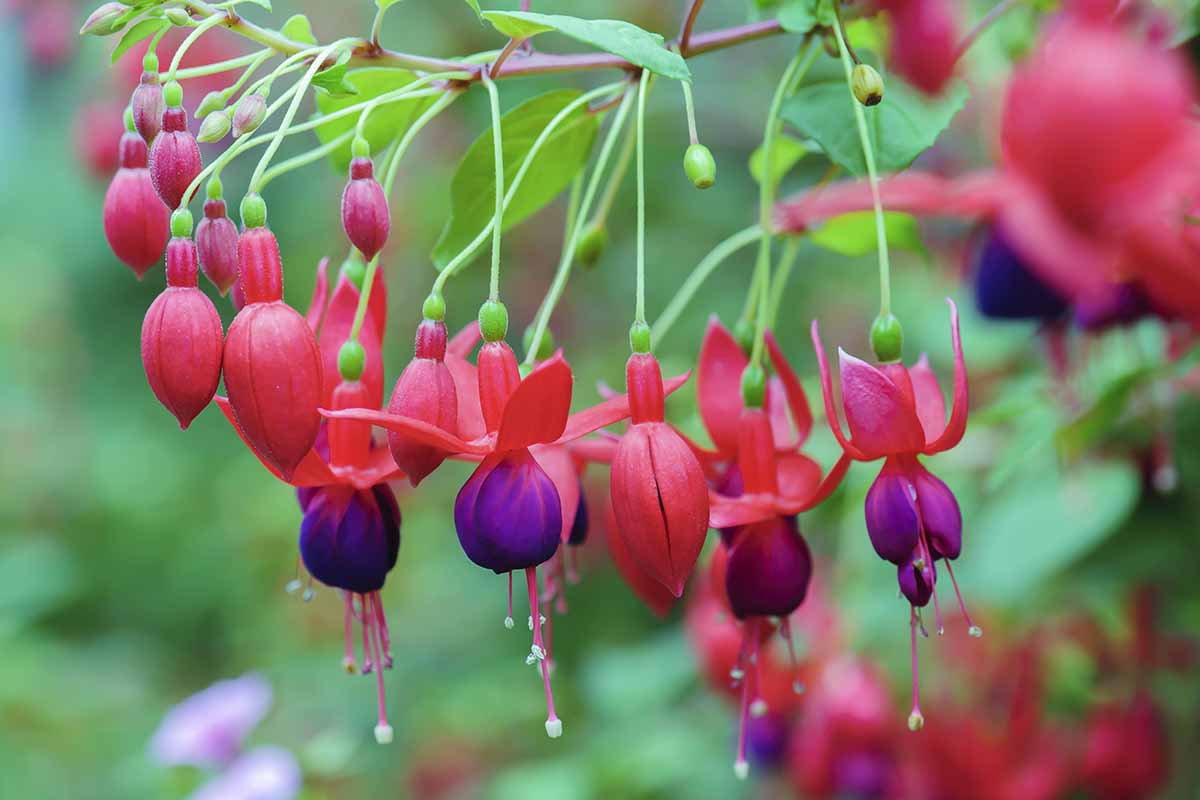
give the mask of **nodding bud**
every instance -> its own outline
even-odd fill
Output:
[[[147,145],[152,144],[162,127],[162,119],[166,106],[162,87],[157,73],[148,70],[142,73],[140,81],[131,98],[131,106],[135,127]]]
[[[458,431],[458,406],[455,386],[452,375],[444,360],[447,343],[447,334],[444,322],[426,319],[417,327],[414,356],[397,381],[388,408],[389,413],[404,416],[424,422],[456,435]],[[433,447],[417,443],[394,432],[389,432],[388,441],[393,457],[399,467],[407,474],[412,485],[416,486],[442,463],[446,456],[445,452]]]
[[[198,142],[211,143],[217,142],[224,138],[230,131],[231,123],[229,116],[225,111],[221,110],[205,116],[196,138]]]
[[[243,96],[239,101],[234,112],[232,122],[232,128],[234,139],[238,138],[257,129],[262,123],[266,115],[267,107],[265,95],[256,91]]]
[[[269,229],[264,227],[250,227],[243,231],[238,240],[239,285],[248,304],[282,301],[282,283],[283,279],[280,253],[277,239]]]
[[[202,159],[196,139],[187,129],[187,115],[183,108],[172,104],[162,115],[162,128],[150,149],[149,168],[155,189],[168,207],[174,209],[179,205],[186,190],[202,169]]]
[[[715,184],[716,172],[716,163],[711,151],[704,145],[696,143],[689,146],[685,153],[684,164],[685,172],[696,188],[701,189],[707,189]]]
[[[881,313],[874,321],[870,330],[870,339],[872,350],[878,362],[885,364],[900,361],[902,356],[903,336],[902,326],[897,318],[890,313],[885,314]]]
[[[343,226],[347,236],[368,262],[375,257],[386,243],[390,232],[390,214],[386,197],[381,186],[374,178],[372,161],[366,157],[356,157],[351,160],[350,177],[343,194],[341,208]]]
[[[197,226],[195,236],[201,269],[223,297],[237,279],[239,258],[238,253],[239,234],[236,227],[227,215],[225,202],[220,199],[208,199],[204,206],[204,217]]]
[[[883,100],[884,86],[882,77],[875,68],[867,64],[859,63],[854,67],[851,77],[851,86],[855,97],[862,105],[870,107],[878,104]]]
[[[80,35],[106,36],[116,32],[122,27],[115,24],[129,9],[121,3],[115,2],[106,2],[94,10],[89,16],[79,31]]]
[[[607,246],[609,238],[606,226],[600,222],[591,222],[582,232],[578,240],[575,251],[575,259],[586,268],[594,267],[602,256]]]
[[[201,119],[216,111],[225,109],[227,100],[224,92],[219,90],[214,90],[205,95],[198,107],[194,115],[196,119]]]
[[[168,244],[166,262],[167,287],[155,300],[145,315],[141,337],[141,354],[148,381],[155,396],[177,418],[182,429],[186,429],[192,421],[212,400],[220,378],[223,352],[223,332],[221,320],[210,299],[197,288],[197,258],[195,244],[186,237],[175,237]]]
[[[103,221],[106,237],[115,255],[135,272],[139,279],[160,259],[169,237],[169,211],[155,192],[147,166],[147,146],[137,133],[128,132],[120,139],[119,167],[110,184],[104,200]]]

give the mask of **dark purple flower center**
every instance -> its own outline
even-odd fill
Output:
[[[812,573],[812,559],[809,549],[798,529],[795,517],[782,517],[738,528],[729,554],[726,571],[726,589],[734,615],[742,619],[753,616],[788,616],[798,608],[804,599]]]
[[[391,489],[382,483],[369,490],[356,490],[338,485],[298,492],[303,512],[299,543],[301,556],[307,570],[318,580],[327,585],[361,594],[379,590],[384,584],[387,574],[395,565],[400,544],[400,512]]]
[[[1032,271],[1018,253],[1013,249],[1000,229],[991,230],[978,258],[975,276],[976,304],[984,316],[997,319],[1020,320],[1051,320],[1063,316],[1068,308],[1067,301]]]

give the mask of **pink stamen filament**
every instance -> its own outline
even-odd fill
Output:
[[[508,591],[507,614],[505,621],[506,628],[511,629],[514,627],[513,612],[513,576],[510,570],[507,575],[508,579]]]
[[[737,753],[734,768],[735,774],[743,779],[748,775],[749,765],[746,757],[747,743],[747,731],[752,690],[751,684],[758,671],[757,664],[757,647],[759,618],[751,617],[744,623],[742,644],[738,660],[738,668],[746,674],[742,684],[740,705]],[[753,673],[748,668],[749,663],[754,665]]]
[[[794,693],[798,694],[802,693],[804,687],[802,682],[799,678],[799,668],[794,645],[790,624],[790,618],[785,618],[781,621],[780,630],[781,634],[785,641],[788,649],[789,659],[793,680],[792,686]]]
[[[915,608],[910,608],[911,650],[912,696],[912,709],[909,716],[908,723],[910,730],[916,731],[923,727],[924,719],[919,706],[919,684],[917,646],[917,629],[919,618]]]
[[[343,667],[347,673],[352,674],[356,672],[356,663],[353,640],[353,621],[355,617],[353,606],[353,595],[349,592],[343,592],[345,608],[344,617],[344,638],[345,646],[344,650]]]
[[[379,593],[376,592],[371,595],[376,615],[377,623],[379,627],[379,633],[381,637],[381,643],[384,667],[390,670],[393,666],[394,662],[390,641],[390,633]]]
[[[363,650],[364,655],[362,669],[362,674],[367,675],[373,671],[376,661],[373,655],[373,650],[370,632],[371,626],[370,622],[371,618],[369,605],[365,595],[359,595],[360,614],[359,618],[362,626]]]
[[[974,623],[967,609],[951,567],[949,558],[944,560],[946,569],[950,577],[960,608],[969,627],[969,634],[977,638],[982,636],[982,629]]]
[[[382,607],[376,591],[369,596],[361,596],[364,620],[364,635],[371,644],[371,649],[376,663],[382,664],[382,638],[381,634],[382,618]],[[376,674],[378,709],[378,722],[376,728],[376,739],[382,744],[391,742],[392,730],[387,718],[383,669],[377,669]]]
[[[536,567],[530,567],[525,570],[529,597],[530,614],[534,624],[533,631],[533,645],[544,654],[547,652],[543,642],[541,616],[538,598],[538,584]],[[547,732],[553,739],[561,735],[562,724],[555,712],[548,665],[542,659],[538,659],[538,666],[543,678],[546,696],[548,713],[546,724]]]
[[[571,584],[578,584],[580,580],[578,569],[578,556],[576,552],[578,547],[566,547],[567,575],[567,581]]]
[[[928,576],[935,613],[935,620],[939,637],[944,634],[944,627],[936,590],[936,574],[933,554],[928,542],[928,537],[925,527],[919,499],[916,495],[915,489],[910,482],[910,488],[913,495],[913,506],[917,517],[919,537],[919,545],[924,552],[925,567],[921,572]]]

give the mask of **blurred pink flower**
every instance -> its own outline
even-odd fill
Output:
[[[251,673],[238,678],[220,681],[183,701],[167,712],[150,742],[151,754],[163,765],[189,765],[222,768],[237,757],[246,738],[264,717],[272,704],[272,690],[268,682],[257,674]]]
[[[283,748],[272,746],[262,746],[251,751],[234,762],[227,771],[202,786],[188,800],[291,800],[299,795],[302,782],[301,770],[294,756]]]

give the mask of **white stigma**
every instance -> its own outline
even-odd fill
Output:
[[[980,638],[983,636],[983,632],[982,628],[977,625],[972,625],[968,631],[969,635],[974,638]]]
[[[504,625],[506,629],[512,630],[515,626],[514,619],[510,616],[506,616],[504,620]]]
[[[549,738],[561,738],[563,731],[563,722],[559,719],[554,719],[545,721],[545,726],[546,732]]]
[[[342,659],[342,666],[345,672],[352,675],[358,672],[354,658],[347,656]]]
[[[749,765],[747,761],[741,760],[737,760],[734,764],[734,773],[739,780],[747,780],[749,773]]]
[[[925,720],[920,711],[914,711],[909,715],[907,723],[909,730],[913,732],[917,732],[923,728]]]
[[[310,585],[310,587],[306,587],[302,595],[303,602],[308,603],[315,597],[315,592]]]
[[[375,739],[379,745],[390,744],[393,740],[394,732],[392,727],[388,724],[384,723],[379,723],[374,730]]]
[[[751,715],[756,718],[764,716],[769,710],[767,702],[761,698],[756,698],[750,705],[749,710]]]

